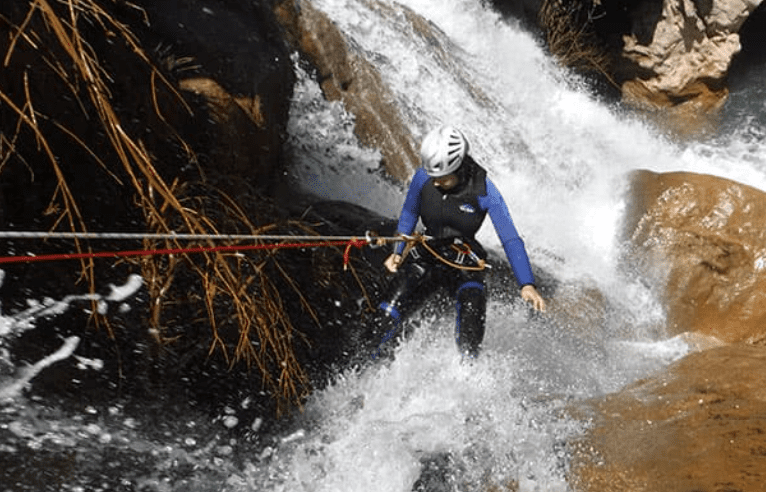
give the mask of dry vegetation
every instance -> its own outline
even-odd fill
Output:
[[[609,68],[609,56],[606,50],[600,44],[592,30],[592,23],[595,15],[595,6],[585,0],[543,0],[539,15],[539,22],[544,34],[549,51],[564,65],[582,71],[595,71],[606,77],[613,85],[618,86],[612,79]]]
[[[49,230],[87,231],[91,212],[82,208],[79,193],[72,187],[73,175],[85,172],[85,166],[97,166],[125,196],[132,196],[146,231],[211,234],[222,230],[228,233],[256,234],[275,229],[275,225],[259,226],[239,205],[221,193],[208,187],[198,172],[198,182],[190,183],[177,176],[166,182],[167,172],[144,141],[131,133],[130,125],[114,107],[113,84],[120,75],[111,73],[101,60],[104,54],[95,47],[94,39],[104,46],[120,47],[133,58],[124,62],[143,71],[131,74],[147,91],[154,107],[145,124],[153,121],[185,156],[193,170],[196,156],[171,125],[167,107],[177,113],[191,111],[168,74],[160,69],[128,26],[114,17],[112,8],[141,10],[128,2],[105,0],[31,0],[0,11],[0,28],[2,32],[3,66],[0,75],[0,114],[3,126],[0,138],[0,175],[12,167],[24,169],[34,180],[46,165],[56,181],[45,215]],[[179,309],[204,313],[211,332],[210,354],[221,353],[231,365],[242,361],[260,369],[264,387],[277,398],[280,411],[301,400],[308,390],[308,378],[292,351],[296,332],[285,310],[280,285],[302,300],[305,309],[313,314],[294,282],[272,252],[242,255],[211,252],[191,255],[141,257],[140,266],[151,299],[149,321],[157,342],[168,345],[184,333],[169,330],[165,310],[179,300],[170,295],[180,276],[199,287],[182,300],[189,304]],[[94,288],[94,262],[82,262],[82,275]],[[146,241],[144,248],[191,246],[170,241],[163,245]],[[89,157],[89,162],[67,160],[72,149]],[[78,242],[77,249],[87,249],[90,245]],[[19,9],[27,12],[19,21]]]

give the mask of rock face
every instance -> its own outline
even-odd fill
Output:
[[[623,95],[626,100],[653,107],[688,106],[698,110],[717,109],[723,102],[728,92],[723,83],[733,56],[740,51],[739,29],[752,11],[760,4],[761,0],[714,0],[710,2],[696,2],[692,0],[665,0],[652,36],[648,43],[641,42],[633,32],[624,36],[623,56],[637,64],[647,74],[625,82],[622,86]]]
[[[183,0],[120,2],[82,0],[74,16],[63,2],[0,2],[0,49],[5,61],[0,70],[0,228],[36,231],[82,229],[98,232],[174,230],[178,232],[259,232],[288,223],[290,210],[278,209],[268,198],[275,177],[281,176],[282,148],[295,78],[290,49],[269,1]],[[53,298],[73,291],[79,295],[136,273],[145,280],[137,307],[128,312],[80,310],[54,321],[44,320],[15,340],[10,352],[24,360],[38,360],[57,349],[58,333],[82,337],[78,350],[89,354],[120,352],[131,357],[105,356],[104,374],[122,374],[135,388],[161,380],[147,375],[163,366],[162,384],[187,384],[201,390],[209,401],[220,401],[213,393],[235,394],[226,382],[251,385],[236,373],[257,366],[267,393],[280,398],[272,383],[285,382],[302,392],[308,390],[308,375],[297,365],[311,362],[316,369],[332,351],[314,354],[305,342],[330,296],[323,295],[310,312],[305,306],[342,271],[335,250],[293,252],[283,267],[275,255],[248,272],[258,261],[254,252],[244,262],[227,255],[153,255],[134,262],[95,261],[88,272],[77,262],[52,262],[40,267],[21,264],[4,266],[0,294],[5,311],[22,312],[30,299]],[[0,245],[5,255],[27,250],[36,254],[75,252],[71,242],[11,240]],[[53,379],[35,378],[40,389],[87,397],[77,377],[58,366]],[[161,248],[157,242],[96,242],[81,246],[94,251]],[[250,335],[257,343],[247,343],[240,366],[233,369],[228,351]],[[300,262],[311,264],[323,277],[317,281]],[[207,343],[214,338],[220,353],[208,353]],[[253,310],[261,300],[269,302],[271,293],[280,300]],[[112,394],[92,383],[97,398]],[[98,320],[109,330],[90,330]],[[128,335],[126,330],[138,326],[147,328]],[[337,320],[345,311],[327,315]]]
[[[758,492],[763,490],[766,472],[766,353],[762,347],[731,345],[696,353],[686,357],[658,375],[638,382],[617,394],[592,402],[596,424],[585,440],[576,445],[570,478],[575,490],[593,492],[737,491]]]
[[[91,59],[114,77],[102,77],[123,131],[155,158],[155,168],[167,182],[203,179],[233,195],[240,195],[250,189],[265,189],[282,166],[282,143],[295,78],[288,47],[266,2],[188,1],[109,3],[101,10],[103,19],[111,19],[135,33],[138,48],[129,45],[121,36],[108,37],[78,18],[84,44],[94,51]],[[0,87],[12,104],[21,109],[29,98],[44,117],[39,125],[54,155],[63,162],[64,175],[77,198],[85,220],[109,224],[137,221],[134,197],[117,182],[130,183],[130,177],[116,169],[106,173],[93,156],[110,163],[119,161],[106,138],[94,123],[90,106],[78,103],[88,92],[50,67],[73,65],[67,51],[56,48],[46,66],[34,43],[12,43],[15,24],[46,33],[46,44],[53,37],[52,29],[46,29],[40,9],[24,23],[31,6],[27,2],[4,2],[2,9],[0,52],[7,58],[0,75]],[[0,198],[0,221],[14,222],[18,227],[47,228],[27,222],[43,216],[58,183],[35,138],[15,138],[15,155],[6,156],[6,145],[0,149],[4,162],[0,183],[4,196]],[[0,116],[3,129],[15,129],[20,117],[5,104]],[[64,122],[65,131],[47,127],[54,121]],[[139,48],[157,71],[153,72],[138,54]],[[99,218],[89,217],[91,211],[98,211]]]
[[[627,231],[646,272],[666,284],[664,295],[667,307],[669,328],[673,334],[690,331],[712,336],[726,342],[763,343],[766,339],[766,231],[766,196],[759,190],[720,178],[689,173],[658,174],[642,171],[635,174],[633,214],[628,222]]]
[[[276,6],[277,17],[286,30],[288,39],[317,69],[321,87],[327,99],[331,101],[341,100],[348,111],[356,116],[355,132],[363,144],[380,150],[383,157],[382,164],[390,175],[401,180],[406,179],[419,164],[414,142],[409,130],[402,120],[399,111],[389,90],[374,67],[362,56],[358,55],[328,17],[313,7],[309,1],[302,1],[298,7],[294,1],[284,1]]]
[[[669,335],[686,331],[688,339],[707,341],[707,346],[694,347],[700,351],[684,357],[660,373],[637,382],[615,394],[580,405],[574,411],[584,411],[594,423],[582,441],[575,443],[570,480],[577,490],[592,492],[643,492],[735,490],[745,492],[762,490],[766,472],[766,369],[766,327],[765,264],[766,244],[766,197],[756,189],[716,177],[687,173],[656,174],[644,171],[635,174],[631,212],[625,223],[627,236],[634,245],[631,267],[638,265],[641,272],[666,281],[665,294]]]
[[[198,99],[205,108],[206,118],[194,129],[190,128],[192,146],[203,142],[208,144],[202,152],[209,157],[210,168],[205,168],[208,159],[202,159],[202,166],[208,178],[231,194],[241,195],[257,189],[261,192],[269,188],[282,168],[282,144],[288,120],[289,103],[295,79],[287,42],[283,39],[269,1],[249,2],[184,0],[170,2],[138,1],[150,23],[146,32],[147,41],[152,39],[165,49],[160,54],[177,79],[179,89]],[[202,139],[193,133],[205,131]]]
[[[559,29],[560,25],[548,26],[539,16],[544,10],[570,13],[572,26],[581,26],[582,33],[595,33],[610,62],[596,64],[612,85],[618,86],[622,99],[642,109],[654,110],[672,108],[671,116],[679,116],[682,120],[670,122],[674,129],[707,112],[720,108],[728,96],[727,79],[733,58],[741,52],[740,30],[760,4],[761,0],[528,0],[520,1],[492,0],[493,7],[503,14],[518,19],[530,30],[545,37]],[[747,30],[762,38],[762,21]],[[760,43],[753,42],[752,52],[758,53]],[[584,37],[575,33],[573,40]],[[762,59],[750,53],[749,58]],[[688,128],[697,133],[701,128]]]

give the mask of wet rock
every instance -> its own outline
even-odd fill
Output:
[[[714,337],[725,342],[742,342],[761,344],[766,340],[766,250],[766,196],[757,189],[721,178],[691,173],[676,173],[658,174],[642,170],[635,175],[630,216],[626,220],[626,234],[634,248],[628,263],[664,286],[664,299],[668,316],[668,328],[672,335],[690,331]]]
[[[575,406],[594,423],[575,445],[569,478],[576,490],[599,492],[690,490],[762,491],[766,467],[766,391],[766,350],[762,345],[765,338],[764,266],[766,209],[763,192],[725,179],[690,173],[657,174],[645,171],[636,173],[625,230],[634,247],[625,268],[635,268],[663,286],[670,334],[680,333],[693,352],[657,374],[639,381],[616,393]]]
[[[395,99],[377,71],[353,45],[349,42],[328,17],[318,10],[308,1],[299,2],[283,1],[275,9],[279,21],[286,29],[288,39],[317,69],[321,87],[327,99],[331,101],[341,100],[348,111],[356,116],[355,132],[363,144],[380,150],[383,157],[383,165],[389,174],[401,180],[406,179],[419,164],[413,139],[394,102]]]
[[[199,117],[196,129],[190,127],[189,141],[193,146],[205,142],[206,148],[198,149],[208,157],[201,162],[205,172],[216,184],[235,196],[256,189],[264,192],[279,175],[283,165],[282,142],[288,120],[289,102],[295,80],[288,45],[281,35],[279,26],[271,10],[271,2],[266,0],[254,2],[234,2],[223,0],[185,0],[177,2],[138,1],[133,3],[145,10],[151,29],[145,38],[159,44],[161,61],[171,70],[181,92],[193,94],[204,107],[204,119]]]
[[[575,446],[570,478],[577,490],[592,492],[624,492],[640,490],[646,492],[664,492],[670,490],[726,490],[748,492],[762,491],[766,475],[766,391],[766,352],[765,348],[740,345],[729,345],[691,354],[660,374],[637,382],[617,394],[592,402],[589,411],[596,411],[595,424],[586,437]]]

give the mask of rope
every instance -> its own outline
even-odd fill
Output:
[[[177,234],[173,233],[163,234],[117,233],[53,232],[0,231],[0,238],[29,239],[142,239],[213,240],[305,241],[297,242],[270,244],[206,246],[179,248],[94,252],[88,252],[41,255],[27,255],[0,257],[0,264],[21,263],[98,258],[113,258],[160,255],[186,254],[210,252],[236,252],[258,250],[295,249],[318,247],[345,247],[343,256],[344,270],[348,268],[351,248],[361,248],[367,245],[378,247],[389,242],[414,241],[412,236],[380,237],[369,231],[364,239],[353,236],[307,236],[273,235]]]
[[[466,245],[466,249],[463,253],[473,257],[478,266],[468,266],[448,260],[441,255],[426,242],[433,237],[417,233],[412,236],[404,236],[406,241],[406,245],[401,254],[400,264],[404,261],[416,244],[422,244],[425,249],[441,262],[451,267],[462,270],[471,271],[480,271],[491,267],[484,260],[477,257],[470,251],[470,247]]]
[[[348,268],[351,248],[361,249],[365,246],[378,247],[391,242],[407,242],[402,257],[402,261],[416,244],[422,244],[435,258],[453,268],[471,271],[481,271],[488,267],[484,260],[478,260],[477,266],[468,266],[449,261],[426,243],[431,237],[420,234],[383,237],[369,231],[363,239],[356,236],[319,236],[219,234],[157,233],[120,233],[0,231],[0,239],[39,239],[124,240],[165,239],[182,240],[233,241],[251,240],[262,241],[303,241],[272,244],[205,246],[182,248],[73,253],[38,255],[27,255],[0,257],[0,264],[22,263],[67,260],[102,258],[115,258],[145,256],[221,252],[237,252],[259,250],[296,249],[318,247],[344,247],[343,261],[344,271]]]
[[[268,235],[224,234],[198,234],[176,233],[103,233],[81,232],[40,232],[18,231],[0,231],[0,239],[99,239],[122,240],[165,239],[188,240],[296,240],[300,241],[329,239],[345,241],[356,240],[356,236],[322,236]],[[387,242],[407,240],[406,236],[398,237],[381,237],[375,236],[370,233],[367,241],[382,240]]]
[[[468,266],[456,263],[449,260],[440,255],[440,254],[429,245],[428,245],[426,241],[422,241],[422,244],[426,250],[430,252],[433,256],[443,263],[451,267],[462,270],[471,271],[481,271],[489,267],[484,260],[480,259],[474,260],[477,262],[477,266]]]
[[[215,246],[205,247],[175,248],[144,250],[138,250],[60,254],[0,257],[0,264],[7,263],[31,262],[99,258],[110,258],[142,256],[184,254],[208,252],[232,252],[254,250],[266,250],[288,248],[301,248],[327,246],[335,246],[356,245],[353,241],[321,241],[323,242],[310,243],[270,244]],[[348,260],[344,256],[344,261]]]

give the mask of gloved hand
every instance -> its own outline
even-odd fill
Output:
[[[521,290],[521,296],[523,300],[532,304],[532,307],[537,311],[541,312],[545,312],[546,308],[545,301],[533,285],[525,285]]]
[[[402,261],[402,256],[398,254],[394,253],[389,256],[384,262],[385,267],[392,273],[396,273]]]

